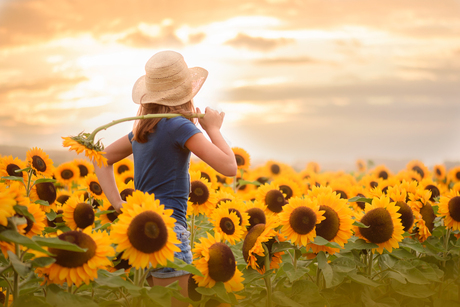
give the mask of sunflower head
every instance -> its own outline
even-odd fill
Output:
[[[202,178],[200,172],[190,172],[191,180],[191,186],[188,203],[189,207],[189,212],[195,214],[202,214],[209,215],[216,206],[217,199],[216,198],[215,192],[212,188],[210,183],[206,179]]]
[[[35,147],[28,150],[26,159],[28,164],[36,173],[36,174],[40,174],[46,177],[53,177],[53,162],[45,152],[39,148]]]
[[[232,147],[232,150],[235,156],[235,161],[236,159],[237,166],[239,169],[248,170],[250,166],[250,156],[248,152],[242,148],[236,147]]]
[[[94,140],[89,138],[90,134],[81,132],[79,135],[70,137],[62,137],[63,141],[63,147],[70,147],[68,151],[76,151],[79,155],[79,153],[84,152],[87,157],[92,161],[97,162],[98,166],[107,165],[107,159],[103,155],[104,145],[100,141],[94,142]]]
[[[83,232],[74,230],[75,231],[68,231],[63,233],[58,236],[59,239],[65,241],[75,244],[80,247],[87,249],[86,252],[78,252],[65,250],[54,248],[49,248],[50,252],[55,255],[56,263],[57,264],[63,267],[70,268],[80,267],[84,264],[88,262],[95,254],[97,248],[96,243],[91,237],[91,236]]]

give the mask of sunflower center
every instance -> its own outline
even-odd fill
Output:
[[[272,164],[270,168],[271,172],[274,174],[279,174],[280,172],[280,166],[277,164]]]
[[[242,225],[242,216],[240,212],[238,212],[240,211],[234,208],[229,208],[228,211],[229,209],[229,213],[233,213],[234,212],[237,216],[239,220],[239,225]]]
[[[425,190],[430,190],[432,194],[431,195],[430,200],[433,201],[435,200],[435,198],[440,196],[440,192],[438,188],[434,185],[427,185],[425,188]]]
[[[413,224],[414,220],[414,216],[412,210],[409,205],[402,201],[397,201],[396,204],[399,208],[397,212],[401,214],[400,218],[405,231],[409,231]]]
[[[459,222],[460,220],[460,196],[455,196],[449,200],[448,205],[449,213],[452,218],[453,219],[457,222]]]
[[[419,174],[423,179],[424,175],[424,172],[420,166],[415,166],[411,168],[413,169],[411,170],[413,170]]]
[[[56,264],[68,268],[72,268],[81,267],[91,259],[96,253],[97,246],[94,240],[88,235],[82,232],[78,231],[68,231],[58,236],[59,239],[65,241],[75,244],[81,248],[85,248],[88,250],[85,252],[78,252],[58,249],[56,248],[49,248],[49,251],[53,254],[55,254]]]
[[[248,232],[244,240],[243,245],[242,251],[244,259],[248,264],[249,252],[253,247],[257,240],[260,235],[264,232],[265,228],[265,224],[260,224],[254,225]]]
[[[115,212],[111,212],[113,213],[109,213],[108,212],[107,217],[111,222],[115,221],[118,217],[119,213]],[[108,209],[109,210],[115,210],[113,206],[109,206]]]
[[[126,199],[128,196],[132,196],[132,195],[134,191],[135,190],[131,188],[127,188],[120,192],[120,197],[121,195],[122,200],[126,201]]]
[[[220,228],[225,234],[229,235],[233,235],[235,231],[235,226],[232,220],[228,217],[223,217],[220,221],[220,225],[219,223]]]
[[[207,173],[203,172],[202,171],[200,176],[203,178],[204,178],[209,182],[211,182],[211,178],[210,177]]]
[[[284,197],[281,191],[277,190],[271,190],[266,193],[265,200],[265,202],[269,210],[273,212],[278,213],[282,211],[282,209],[286,202]]]
[[[61,171],[61,177],[65,180],[66,180],[70,179],[74,177],[74,172],[73,174],[72,170],[68,169],[63,169],[65,170]]]
[[[291,213],[289,219],[289,223],[292,229],[297,233],[301,235],[307,234],[314,229],[317,219],[315,212],[310,208],[305,206],[301,206],[294,209]]]
[[[209,196],[209,191],[206,185],[202,182],[198,180],[191,182],[191,192],[189,196],[190,197],[190,201],[194,204],[202,205],[203,204],[208,200]]]
[[[422,216],[422,218],[425,222],[426,227],[428,228],[430,232],[432,232],[434,227],[434,221],[436,217],[436,215],[435,215],[432,207],[431,204],[427,203],[420,209],[420,213]]]
[[[40,200],[48,201],[49,204],[53,204],[55,202],[56,198],[56,189],[53,183],[51,182],[43,182],[35,185],[36,187],[36,191],[38,196]]]
[[[458,173],[457,171],[455,175],[458,180],[460,180],[460,171],[458,171]]]
[[[319,223],[321,224],[316,225],[316,233],[320,236],[329,241],[333,240],[336,236],[339,230],[340,226],[340,220],[337,212],[328,206],[321,205],[319,210],[323,210],[326,212],[324,213],[325,219]]]
[[[217,208],[222,204],[228,201],[232,201],[231,200],[230,198],[221,198],[223,199],[219,199],[219,200],[216,204],[216,208]]]
[[[76,205],[73,215],[74,220],[76,224],[79,228],[83,229],[93,224],[95,219],[95,214],[93,208],[90,204],[86,203],[80,203]]]
[[[44,160],[39,156],[33,156],[32,159],[32,166],[36,169],[41,172],[45,172],[47,168],[47,166]]]
[[[118,264],[113,267],[117,270],[123,269],[124,270],[130,269],[132,267],[127,259],[122,259],[123,252],[121,252],[121,253],[117,255],[115,259],[113,259],[113,263],[118,262]]]
[[[440,176],[442,173],[440,169],[439,168],[435,168],[437,169],[435,170],[437,175]]]
[[[131,181],[134,181],[134,178],[131,176],[129,176],[125,178],[124,183],[127,184]]]
[[[384,208],[375,208],[366,213],[362,218],[360,222],[370,227],[368,228],[359,228],[360,233],[369,241],[376,244],[383,243],[387,241],[392,238],[394,228],[392,218],[389,212]]]
[[[217,180],[218,182],[223,184],[226,183],[226,177],[222,177],[218,175],[216,175]]]
[[[286,194],[286,195],[285,199],[287,200],[293,196],[293,192],[291,188],[287,185],[280,185],[279,187],[282,192],[282,193]]]
[[[209,247],[209,255],[208,266],[209,276],[214,280],[218,282],[227,282],[233,277],[236,270],[236,263],[234,255],[231,249],[224,243],[219,242],[215,243]]]
[[[370,187],[373,188],[379,187],[378,186],[378,182],[375,181],[371,181],[370,183]],[[386,175],[386,172],[385,173]]]
[[[388,179],[388,173],[385,171],[380,171],[378,175],[378,177],[384,179],[384,180]]]
[[[84,177],[88,175],[89,171],[87,167],[84,165],[78,165],[78,167],[80,171],[80,177]]]
[[[21,172],[17,172],[15,171],[20,169],[20,167],[14,164],[8,164],[6,168],[6,170],[9,176],[22,177],[23,177],[23,173]]]
[[[340,190],[336,190],[333,192],[337,192],[335,193],[339,194],[341,199],[348,199],[348,196],[344,191]]]
[[[269,178],[267,177],[258,177],[256,181],[257,181],[262,185],[263,185],[269,181]]]
[[[91,181],[89,185],[89,187],[90,191],[96,195],[101,195],[103,191],[99,183],[95,181]]]
[[[242,155],[236,154],[235,153],[235,157],[237,165],[237,166],[241,166],[245,165],[245,161],[244,157],[240,156]]]
[[[149,254],[161,250],[167,242],[168,234],[167,228],[162,218],[158,213],[151,211],[144,211],[132,219],[127,231],[128,238],[133,247],[142,252]]]
[[[361,202],[360,201],[356,202],[356,203],[360,209],[364,210],[365,208],[365,202]],[[355,196],[364,197],[365,197],[363,194],[359,193]]]
[[[121,174],[126,171],[129,171],[129,167],[126,165],[120,165],[117,169],[117,173],[120,174]]]
[[[55,227],[56,225],[56,223],[62,223],[64,222],[62,216],[58,216],[60,217],[56,217],[53,221],[49,221],[47,218],[46,220],[49,227]],[[56,215],[61,215],[63,214],[63,210],[57,210],[56,213]]]
[[[59,195],[61,196],[57,197],[56,201],[63,205],[65,204],[70,197],[71,196],[67,195],[63,194],[65,195]]]
[[[264,212],[262,209],[254,207],[247,210],[246,212],[249,216],[249,222],[248,231],[253,227],[256,225],[261,223],[264,224],[266,223],[266,217]]]

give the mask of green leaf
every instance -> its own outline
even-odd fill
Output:
[[[27,207],[22,205],[16,205],[13,207],[18,214],[28,218],[29,219],[33,222],[35,222],[35,219],[33,215],[29,212]]]
[[[318,267],[319,269],[323,269],[328,265],[326,256],[324,252],[322,251],[320,251],[317,255]]]
[[[365,202],[371,204],[373,199],[372,198],[368,198],[357,196],[354,197],[349,199],[348,198],[348,202]]]
[[[124,279],[118,275],[107,271],[108,270],[98,270],[98,276],[95,280],[96,283],[102,286],[104,286],[112,289],[116,289],[122,287],[123,287],[130,291],[139,291],[141,288],[128,281]]]
[[[354,281],[361,284],[366,285],[373,287],[377,287],[381,285],[380,283],[377,283],[366,277],[365,276],[354,273],[350,273],[349,275],[348,273],[348,277]]]
[[[166,267],[175,268],[173,269],[179,270],[183,270],[195,275],[199,276],[203,276],[201,272],[194,266],[190,264],[188,264],[182,260],[177,258],[174,258],[174,262],[172,262],[169,260],[168,259]]]
[[[214,285],[213,289],[215,292],[218,298],[219,298],[224,302],[230,304],[232,303],[228,294],[223,283],[224,282],[218,282]]]
[[[8,255],[14,270],[17,273],[21,276],[23,277],[27,276],[30,271],[30,265],[24,264],[17,256],[17,255],[10,251],[7,251]]]
[[[35,258],[31,263],[33,266],[38,267],[46,267],[46,266],[51,264],[55,262],[56,260],[55,258],[49,257],[37,257],[39,258]]]
[[[334,260],[331,264],[333,268],[334,271],[346,273],[350,272],[356,269],[356,264],[354,260],[349,258],[343,257],[338,257],[338,258]]]
[[[161,286],[154,286],[149,290],[144,293],[157,304],[164,307],[171,307],[171,298],[172,296],[170,291],[165,291],[165,287]],[[142,289],[145,290],[147,289]]]
[[[379,245],[372,243],[368,243],[364,240],[362,239],[358,239],[354,241],[355,242],[349,240],[345,245],[344,248],[344,252],[354,250],[365,250],[375,248],[379,247],[377,246]]]
[[[436,293],[436,292],[429,288],[428,286],[424,285],[409,283],[406,284],[402,284],[396,281],[392,281],[391,285],[394,291],[402,295],[415,298],[427,298],[431,296]]]
[[[90,307],[98,307],[98,304],[93,301],[93,300],[86,298],[82,296],[75,295],[64,291],[58,286],[54,284],[50,284],[48,288],[46,299],[46,302],[52,306],[61,307],[61,306],[72,307],[83,307],[81,306]]]
[[[50,238],[44,237],[34,236],[33,238],[35,242],[36,242],[42,246],[43,246],[64,250],[66,250],[78,252],[84,252],[88,249],[84,248],[81,248],[77,245],[73,243],[59,239],[58,237],[48,237]]]
[[[21,245],[29,248],[35,250],[42,252],[48,255],[53,255],[44,249],[33,240],[27,237],[22,235],[15,231],[11,230],[4,230],[6,231],[0,232],[0,240],[3,241],[20,244]]]
[[[396,271],[404,277],[409,283],[422,285],[425,284],[429,284],[430,282],[424,275],[424,274],[409,262],[404,260],[401,260],[397,262],[393,268],[394,271]]]
[[[262,276],[258,271],[253,269],[250,266],[249,268],[245,268],[242,270],[244,281],[243,279],[243,284],[248,284],[253,282],[254,281],[262,278]]]
[[[4,176],[0,178],[2,179],[14,181],[19,181],[23,183],[24,183],[24,179],[22,177],[12,176]]]
[[[49,202],[48,201],[40,200],[41,199],[37,200],[33,203],[38,204],[44,206],[49,206]]]
[[[288,262],[284,263],[283,263],[282,267],[288,278],[291,283],[292,283],[298,280],[303,276],[309,272],[309,269],[305,267],[300,266],[295,269],[294,270],[294,266],[290,263]]]
[[[11,307],[22,307],[26,306],[41,307],[55,307],[45,302],[45,298],[37,296],[31,295],[23,295],[25,296],[20,295],[19,297],[15,299]]]
[[[52,221],[55,220],[55,219],[57,215],[55,211],[51,209],[50,212],[45,213],[47,217],[48,221]]]
[[[313,243],[314,244],[322,246],[325,246],[333,248],[339,248],[340,250],[341,246],[337,243],[335,242],[331,242],[327,240],[320,236],[316,236]]]
[[[107,210],[103,211],[100,211],[96,213],[95,214],[96,217],[98,217],[105,214],[108,214],[116,212],[116,210]]]
[[[287,250],[296,249],[296,247],[292,244],[289,242],[276,242],[272,244],[271,253],[273,254],[279,252],[281,252]]]
[[[49,178],[41,178],[34,181],[34,183],[35,185],[41,183],[45,183],[50,182],[55,183],[57,180]]]
[[[371,226],[368,226],[360,222],[356,221],[354,221],[352,225],[355,226],[362,228],[368,228]]]
[[[284,293],[280,291],[276,291],[272,293],[272,301],[276,304],[274,305],[285,306],[302,307],[304,306],[300,304],[290,298]]]
[[[397,300],[393,299],[395,298],[387,297],[379,298],[375,300],[371,297],[370,291],[367,288],[363,293],[361,297],[361,300],[364,304],[364,306],[369,307],[398,307],[400,306]]]

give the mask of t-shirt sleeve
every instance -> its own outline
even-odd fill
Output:
[[[132,131],[128,134],[129,141],[132,143],[134,135]]]
[[[201,130],[194,124],[188,119],[185,118],[181,116],[171,119],[172,121],[173,119],[173,129],[170,130],[173,138],[176,140],[176,144],[182,148],[185,148],[185,142],[192,136],[198,133],[201,133]]]

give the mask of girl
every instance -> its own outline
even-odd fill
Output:
[[[237,166],[233,151],[226,142],[220,132],[225,114],[206,107],[204,116],[197,121],[208,135],[210,142],[196,126],[193,120],[181,116],[169,119],[159,118],[138,120],[134,125],[133,131],[117,140],[105,149],[108,166],[99,168],[95,163],[95,171],[101,186],[111,205],[120,213],[124,203],[117,188],[114,175],[113,164],[132,154],[134,159],[134,183],[137,190],[154,194],[166,208],[173,209],[176,222],[174,230],[182,244],[178,245],[181,249],[181,253],[175,253],[175,257],[191,263],[192,257],[186,219],[187,205],[190,187],[189,167],[191,152],[208,164],[224,176],[236,176]],[[146,74],[138,79],[133,88],[132,98],[139,105],[138,115],[161,113],[179,113],[184,115],[193,114],[195,110],[192,99],[200,89],[208,74],[206,70],[198,67],[188,68],[182,56],[175,51],[162,51],[152,56],[145,65]],[[153,271],[148,279],[149,284],[165,286],[177,280],[184,296],[188,296],[187,285],[189,274],[184,271],[176,271],[170,268]],[[176,300],[174,306],[188,305]],[[196,113],[201,114],[200,108],[196,108]]]

